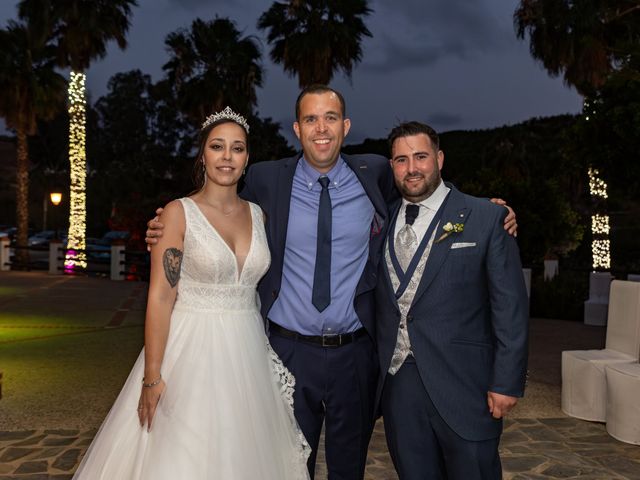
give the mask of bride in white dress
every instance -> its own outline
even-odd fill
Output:
[[[296,480],[309,478],[306,466],[309,448],[293,416],[293,378],[269,346],[257,303],[256,284],[268,268],[270,257],[260,208],[237,197],[237,183],[248,161],[247,138],[249,128],[244,118],[227,109],[206,119],[203,126],[196,166],[200,174],[202,188],[192,196],[173,201],[166,206],[160,218],[166,229],[151,253],[151,275],[145,325],[145,345],[121,392],[77,470],[74,479],[137,480],[217,479],[232,480]]]

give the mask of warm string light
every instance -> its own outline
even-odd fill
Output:
[[[610,230],[609,221],[609,215],[600,215],[596,214],[591,217],[592,223],[592,233],[595,235],[609,235]]]
[[[610,270],[610,241],[607,239],[594,239],[592,242],[592,250],[593,268],[595,269]]]
[[[595,102],[592,102],[586,99],[585,99],[583,103],[583,112],[585,116],[585,120],[588,121],[590,120],[591,116],[595,116],[596,114]]]
[[[594,213],[591,218],[592,244],[592,267],[595,269],[609,270],[611,261],[610,252],[610,245],[609,236],[610,230],[609,215]],[[599,177],[600,172],[596,168],[589,167],[588,171],[590,191],[591,196],[601,203],[608,198],[606,182]]]
[[[600,173],[599,170],[591,167],[590,166],[588,170],[590,193],[593,196],[600,197],[604,199],[608,198],[607,190],[607,186],[606,182],[599,177]]]
[[[69,146],[70,174],[70,207],[69,226],[67,250],[65,258],[65,269],[70,270],[87,267],[85,248],[86,248],[86,153],[85,146],[86,142],[85,123],[85,81],[86,77],[83,73],[71,72],[69,88],[69,109],[70,123]]]

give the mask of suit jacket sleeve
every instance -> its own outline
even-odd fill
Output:
[[[506,395],[520,397],[524,395],[528,352],[528,302],[517,244],[514,237],[508,234],[503,227],[503,222],[507,212],[505,208],[495,219],[488,249],[487,262],[487,272],[491,310],[491,321],[493,329],[495,344],[494,371],[490,391]]]
[[[253,189],[254,185],[254,181],[255,165],[249,167],[245,176],[244,186],[239,195],[243,199],[254,203],[258,203],[258,200]]]

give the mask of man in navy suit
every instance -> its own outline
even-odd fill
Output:
[[[339,152],[351,122],[345,115],[345,103],[340,93],[326,86],[314,85],[303,90],[297,100],[294,130],[302,145],[302,153],[290,158],[254,164],[248,171],[241,196],[260,205],[266,214],[266,227],[272,258],[270,268],[258,286],[262,312],[267,321],[272,346],[296,379],[294,407],[297,420],[313,451],[308,464],[312,479],[321,429],[324,420],[326,461],[330,479],[358,479],[363,477],[368,444],[373,427],[375,387],[378,375],[378,365],[374,342],[375,335],[373,294],[376,282],[376,273],[384,239],[383,230],[387,222],[387,200],[397,196],[387,159],[377,155],[346,155]]]
[[[389,135],[392,156],[390,160],[396,184],[402,195],[391,210],[392,218],[380,267],[380,280],[376,290],[377,342],[381,370],[376,400],[381,406],[389,449],[400,479],[447,479],[466,480],[502,478],[498,447],[503,418],[524,393],[527,356],[528,304],[517,245],[502,227],[506,210],[484,200],[466,195],[442,181],[440,174],[444,159],[436,132],[428,126],[417,122],[408,122],[395,127]]]

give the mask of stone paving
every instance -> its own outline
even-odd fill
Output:
[[[571,479],[592,480],[640,480],[640,447],[619,442],[608,435],[603,424],[582,421],[564,416],[559,408],[560,380],[560,350],[576,348],[602,348],[605,332],[603,328],[585,326],[577,322],[531,319],[530,382],[526,397],[513,412],[513,418],[506,421],[501,447],[505,480]],[[0,432],[0,480],[19,480],[70,479],[99,425],[94,421],[86,422],[82,428],[46,428],[34,418],[47,418],[40,412],[31,412],[34,420]],[[104,334],[94,327],[88,335],[104,335],[129,318],[118,312],[130,311],[139,316],[142,306],[137,304],[142,294],[139,286],[99,279],[84,279],[82,283],[82,308],[106,310],[96,320],[96,324],[109,325]],[[66,316],[65,303],[52,300],[50,296],[60,294],[60,288],[72,288],[74,282],[54,277],[27,275],[0,272],[0,290],[8,291],[23,281],[35,287],[25,295],[24,288],[17,297],[7,293],[0,301],[0,316],[7,311],[33,310],[38,303]],[[397,480],[385,444],[383,423],[379,420],[370,445],[365,480]],[[323,480],[327,478],[322,449],[319,453],[316,479]],[[0,399],[0,421],[3,415],[3,403],[11,399]],[[8,341],[28,344],[29,338]],[[113,304],[109,313],[105,307]]]
[[[501,451],[505,480],[568,479],[597,480],[631,480],[640,479],[640,447],[619,442],[607,435],[603,425],[569,418],[552,418],[548,419],[516,419],[508,421],[502,439]],[[0,432],[0,480],[43,480],[48,479],[65,480],[70,478],[96,431],[96,429],[84,431],[72,430],[37,430]],[[378,422],[370,446],[365,480],[398,480],[386,449],[382,422]],[[323,455],[320,451],[316,479],[321,480],[327,479]]]

